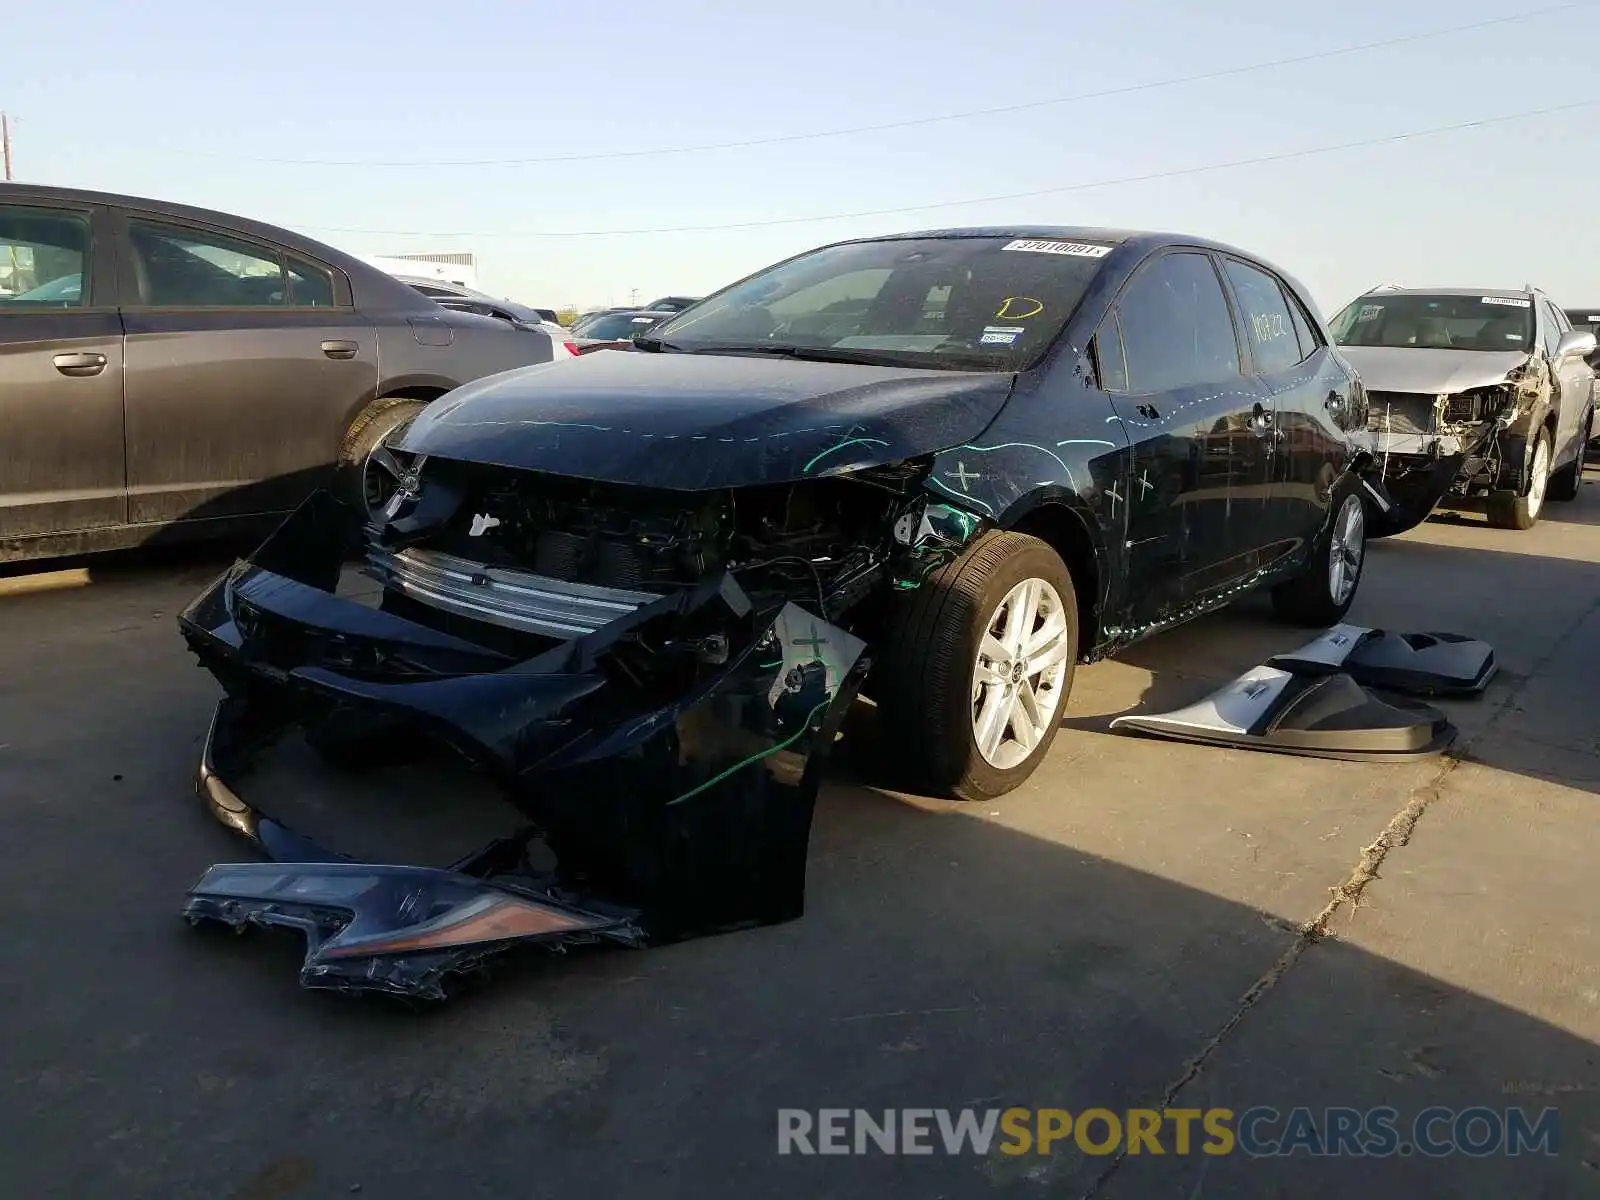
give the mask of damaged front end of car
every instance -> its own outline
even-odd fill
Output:
[[[315,494],[252,554],[217,579],[179,618],[187,643],[224,688],[199,769],[198,790],[217,819],[252,840],[273,862],[214,866],[191,891],[185,913],[196,922],[296,928],[307,938],[304,985],[441,1000],[448,983],[520,943],[557,949],[598,940],[640,946],[796,918],[803,910],[808,838],[822,766],[869,666],[867,647],[897,592],[916,587],[984,528],[984,520],[925,491],[927,459],[876,465],[793,481],[693,493],[605,483],[434,456],[418,456],[379,524],[365,527],[332,495]],[[420,742],[444,746],[494,782],[523,818],[525,826],[447,868],[353,862],[327,850],[245,798],[241,778],[259,753],[294,728],[336,762],[378,762]],[[352,556],[382,591],[349,595]]]
[[[1397,534],[1418,525],[1438,507],[1474,507],[1495,489],[1520,489],[1524,484],[1529,439],[1552,402],[1553,382],[1549,364],[1541,354],[1529,354],[1494,382],[1455,390],[1421,391],[1387,390],[1381,374],[1373,372],[1368,384],[1369,428],[1382,482],[1395,503],[1392,512],[1373,515],[1372,536]]]

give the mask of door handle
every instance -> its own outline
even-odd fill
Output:
[[[53,365],[61,374],[73,377],[87,377],[99,375],[108,363],[104,354],[80,352],[56,354],[53,358]]]
[[[359,348],[357,342],[346,340],[324,340],[321,344],[322,353],[331,359],[350,359],[355,356]]]

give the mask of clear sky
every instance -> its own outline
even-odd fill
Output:
[[[111,0],[80,0],[70,11],[34,0],[0,0],[6,50],[0,104],[13,115],[17,178],[156,196],[286,224],[357,253],[473,249],[485,289],[540,305],[623,303],[667,293],[703,293],[782,256],[841,237],[949,225],[1051,223],[1178,229],[1237,243],[1299,275],[1328,315],[1361,289],[1381,282],[1506,287],[1532,282],[1571,306],[1600,301],[1600,3],[1379,49],[1213,79],[890,130],[713,151],[515,165],[377,166],[367,164],[599,155],[814,133],[1106,91],[1547,9],[1539,0],[1466,0],[1450,5],[1364,0],[1332,5],[1122,0],[1115,4],[864,0],[758,4],[689,0],[657,5],[448,0],[279,0],[271,6],[164,0],[142,11]],[[1081,185],[1334,145],[1590,100],[1586,108],[1394,143],[1115,186]],[[541,237],[534,234],[756,222],[911,206],[1055,188],[1080,190],[878,216],[666,235]],[[362,165],[300,165],[262,160],[349,160]]]

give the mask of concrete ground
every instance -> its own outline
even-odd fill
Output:
[[[1592,685],[1600,675],[1600,490],[1592,478],[1580,497],[1525,534],[1442,520],[1373,547],[1353,621],[1392,628],[1457,630],[1493,641],[1504,669],[1483,699],[1447,706],[1464,733],[1452,757],[1399,766],[1326,762],[1123,738],[1105,731],[1109,716],[1136,707],[1168,709],[1305,640],[1252,600],[1080,672],[1068,727],[1030,785],[995,804],[956,807],[890,795],[846,775],[826,787],[813,834],[807,916],[789,925],[643,952],[612,950],[526,959],[482,992],[427,1016],[300,990],[293,939],[205,937],[177,919],[184,891],[210,862],[249,855],[200,812],[189,782],[216,688],[182,648],[173,615],[219,567],[216,555],[119,560],[88,572],[0,582],[0,734],[0,889],[5,917],[0,1142],[8,1195],[182,1198],[652,1196],[736,1197],[1197,1196],[1561,1197],[1600,1193],[1599,727]],[[1086,1155],[1065,1140],[1049,1156],[777,1156],[778,1108],[1254,1108],[1395,1107],[1402,1135],[1428,1105],[1559,1110],[1556,1156],[1261,1158],[1197,1154]],[[437,862],[476,839],[477,809],[458,813],[427,790],[378,831],[348,817],[374,802],[372,784],[329,780],[291,754],[270,787],[372,841],[410,838]]]

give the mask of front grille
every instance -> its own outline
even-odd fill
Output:
[[[489,566],[444,553],[414,547],[396,552],[374,547],[368,554],[369,572],[394,591],[426,605],[468,619],[565,640],[588,634],[656,599],[658,594],[567,581],[554,577]]]

